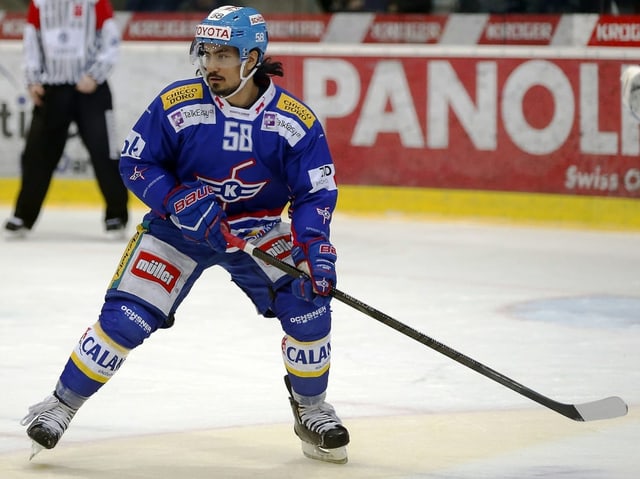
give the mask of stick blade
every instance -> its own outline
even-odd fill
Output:
[[[628,405],[619,397],[613,396],[607,398],[591,402],[580,404],[574,406],[583,421],[590,421],[615,418],[626,415],[628,411]]]

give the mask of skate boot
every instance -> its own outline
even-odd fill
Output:
[[[6,239],[22,239],[26,237],[29,230],[24,224],[23,220],[19,218],[15,217],[11,217],[5,222],[4,227],[5,231],[4,231]]]
[[[126,239],[126,223],[120,218],[111,218],[105,220],[105,228],[106,234],[109,239],[116,240],[122,240]]]
[[[27,429],[27,435],[33,440],[31,459],[44,448],[51,449],[56,446],[61,437],[68,427],[71,420],[78,410],[74,409],[61,402],[53,393],[41,402],[29,407],[28,413],[22,420],[20,424],[24,426],[29,425]]]
[[[307,457],[318,460],[340,464],[345,464],[348,460],[346,446],[349,442],[349,434],[347,429],[343,426],[334,409],[329,403],[324,402],[311,406],[306,406],[299,403],[294,399],[290,382],[288,376],[284,376],[285,382],[290,395],[289,399],[295,420],[294,431],[301,440],[303,454]]]

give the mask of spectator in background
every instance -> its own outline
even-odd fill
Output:
[[[320,0],[320,4],[325,12],[386,12],[388,8],[388,0]]]
[[[391,13],[431,13],[433,8],[432,0],[390,0],[387,10]]]
[[[432,0],[319,0],[320,7],[326,12],[378,12],[401,13],[430,13],[432,10]]]
[[[158,12],[163,11],[178,11],[184,0],[127,0],[125,4],[125,9],[132,11],[154,11]]]
[[[105,225],[107,232],[123,232],[128,220],[128,192],[119,174],[118,164],[120,140],[114,137],[112,99],[107,79],[117,59],[120,37],[109,0],[42,0],[29,3],[23,39],[25,70],[28,92],[34,105],[31,123],[21,161],[21,184],[13,215],[5,224],[5,231],[11,236],[23,236],[34,226],[49,188],[54,171],[63,153],[71,123],[75,122],[79,134],[89,153],[91,162],[102,194],[106,202]]]
[[[11,11],[25,11],[28,5],[28,0],[0,0],[0,10]]]
[[[579,0],[459,0],[457,11],[465,13],[523,13],[546,14],[579,13],[591,13],[608,14],[620,12],[624,14],[624,9],[628,9],[627,4],[637,3],[632,0]]]
[[[612,12],[612,0],[534,0],[529,2],[531,8],[537,13],[551,14],[568,13],[599,13],[604,14]]]
[[[204,11],[208,12],[227,3],[225,0],[221,1],[217,0],[127,0],[125,4],[125,9],[132,11],[163,12],[194,11]]]
[[[619,14],[636,14],[640,13],[640,3],[636,0],[617,0],[615,3]]]
[[[216,0],[189,0],[184,2],[181,8],[184,11],[198,11],[209,12],[221,6],[225,5],[229,2],[225,0],[220,1]]]
[[[533,1],[538,1],[536,0],[459,0],[457,12],[466,13],[524,13],[528,11],[528,5]]]

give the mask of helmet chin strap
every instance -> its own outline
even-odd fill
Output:
[[[218,95],[209,88],[212,94],[221,98],[225,100],[239,92],[253,76],[256,72],[259,65],[260,64],[256,64],[252,70],[244,77],[243,74],[248,58],[241,62],[240,69],[240,77],[241,81],[238,86],[234,91],[229,94],[222,96],[223,95]],[[205,79],[206,77],[206,70],[201,61],[200,67],[201,73]]]
[[[243,72],[245,68],[248,58],[241,62],[240,71],[240,75],[241,81],[237,88],[231,93],[225,96],[220,97],[226,100],[226,99],[234,95],[244,87],[247,82],[256,72],[259,65],[257,63],[254,67],[246,76],[243,76]]]

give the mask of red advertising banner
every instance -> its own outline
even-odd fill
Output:
[[[510,45],[549,45],[553,39],[557,30],[561,17],[556,15],[490,15],[485,24],[480,37],[477,43],[483,45],[507,44]]]
[[[640,198],[640,123],[627,112],[620,99],[620,75],[625,67],[640,61],[640,17],[452,15],[439,17],[422,15],[392,16],[368,14],[336,15],[273,16],[268,18],[272,34],[268,54],[285,63],[285,77],[276,80],[308,103],[325,126],[341,184],[419,187]],[[120,12],[118,20],[123,27],[124,49],[133,42],[174,40],[163,49],[166,59],[186,58],[193,27],[200,18],[198,14],[164,16]],[[12,93],[19,85],[16,48],[8,64],[9,50],[0,59],[0,81],[12,88],[0,89],[1,118],[4,143],[18,152],[17,132],[26,126],[24,102],[17,102]],[[0,14],[0,34],[5,38],[18,39],[24,22],[21,14]],[[132,96],[119,111],[127,115],[137,97],[128,81],[114,86],[121,97]],[[123,56],[138,67],[136,47]],[[353,43],[339,43],[340,37]],[[561,44],[563,38],[574,43]]]
[[[405,43],[428,44],[437,44],[440,40],[447,22],[448,16],[410,15],[391,15],[377,14],[366,27],[366,31],[362,39],[362,43]]]
[[[199,13],[192,13],[163,15],[155,13],[144,13],[142,12],[138,13],[120,15],[122,35],[123,41],[152,41],[156,42],[171,41],[180,41],[191,42],[194,36],[196,26],[203,18],[203,14]]]
[[[302,95],[312,106],[325,127],[335,158],[339,181],[347,184],[380,185],[594,195],[599,196],[640,197],[640,124],[625,110],[620,99],[619,76],[625,64],[619,60],[451,57],[415,58],[381,57],[277,57],[285,63],[284,86]]]
[[[410,44],[475,45],[551,46],[603,46],[640,47],[640,16],[583,15],[579,14],[545,15],[450,14],[446,15],[350,13],[328,14],[269,14],[264,16],[268,22],[270,42],[317,42],[359,44]],[[203,17],[204,13],[116,12],[116,19],[121,29],[123,41],[191,41],[197,24]],[[24,22],[24,13],[0,12],[0,39],[21,39]]]
[[[600,16],[588,42],[588,46],[605,46],[628,47],[640,47],[640,16]]]
[[[0,40],[21,40],[25,23],[26,23],[26,14],[17,12],[4,12],[4,14],[0,14]]]

